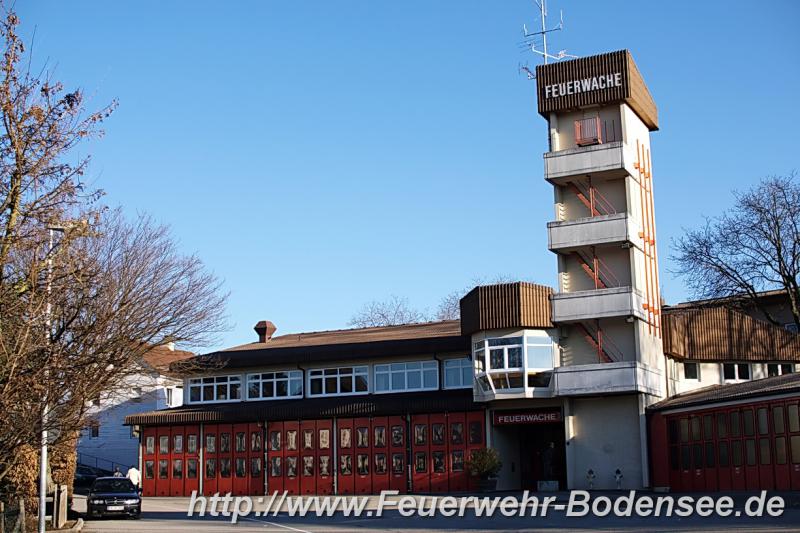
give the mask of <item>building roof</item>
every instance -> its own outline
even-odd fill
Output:
[[[710,404],[798,392],[800,392],[800,373],[792,373],[784,375],[732,384],[719,384],[676,395],[647,407],[649,411],[659,411],[697,406],[710,407]]]
[[[256,342],[245,344],[222,350],[221,352],[230,352],[284,348],[309,347],[336,344],[358,343],[453,336],[460,336],[460,322],[456,320],[374,327],[345,329],[312,332],[287,334],[273,337],[264,343]]]
[[[696,300],[692,300],[668,306],[664,306],[665,309],[674,309],[717,306],[731,304],[748,304],[750,300],[746,294],[737,294],[716,298],[709,298]],[[757,292],[756,297],[761,300],[762,298],[766,300],[771,299],[788,298],[785,289],[776,289]]]
[[[193,352],[173,349],[163,344],[152,349],[143,356],[145,363],[156,371],[163,375],[169,375],[173,373],[170,369],[170,365],[177,362],[187,360],[191,358],[195,355]]]
[[[465,411],[482,409],[481,405],[474,403],[472,389],[447,390],[406,393],[383,394],[278,400],[236,402],[215,404],[192,405],[125,416],[125,425],[163,425],[183,423],[245,422],[279,420],[290,420],[341,417],[402,415],[436,411]]]
[[[784,328],[755,318],[731,308],[722,306],[708,307],[676,306],[663,309],[663,331],[664,353],[670,356],[683,359],[707,361],[800,361],[800,335]]]
[[[264,342],[254,342],[215,352],[203,356],[202,361],[211,364],[217,364],[227,369],[247,368],[275,365],[300,365],[390,357],[456,353],[469,353],[470,337],[461,335],[460,321],[451,321],[436,322],[291,334],[274,337]],[[187,373],[201,372],[204,365],[198,365]]]

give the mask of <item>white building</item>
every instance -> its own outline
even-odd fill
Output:
[[[191,352],[176,350],[172,344],[154,350],[147,354],[138,374],[127,377],[115,391],[104,393],[94,400],[90,411],[91,425],[83,430],[77,445],[78,463],[111,471],[118,466],[123,473],[132,465],[138,464],[138,437],[130,427],[124,425],[125,416],[145,410],[164,409],[183,405],[183,380],[169,375],[169,364],[193,356]]]

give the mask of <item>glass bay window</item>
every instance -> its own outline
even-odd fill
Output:
[[[529,330],[520,335],[508,337],[491,337],[473,343],[473,360],[475,376],[480,390],[484,393],[518,393],[537,388],[549,387],[551,373],[554,367],[554,342],[547,332],[539,330]]]

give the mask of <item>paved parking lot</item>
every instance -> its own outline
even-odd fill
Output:
[[[333,517],[290,517],[282,513],[277,516],[240,518],[239,524],[231,524],[228,517],[187,517],[189,498],[146,498],[143,502],[143,516],[138,520],[94,519],[86,520],[84,532],[112,532],[191,531],[195,533],[228,532],[243,530],[282,533],[293,532],[298,533],[349,532],[356,531],[373,532],[414,531],[420,533],[446,531],[548,531],[556,530],[593,531],[600,529],[618,531],[738,531],[800,531],[800,506],[789,507],[781,517],[752,518],[738,517],[639,518],[597,517],[574,518],[565,516],[563,512],[550,513],[546,518],[522,517],[505,517],[497,513],[492,518],[476,517],[469,511],[465,517],[402,517],[395,511],[387,512],[381,517],[344,517],[340,513]],[[85,498],[76,495],[75,511],[85,510]],[[736,496],[738,503],[744,497]]]

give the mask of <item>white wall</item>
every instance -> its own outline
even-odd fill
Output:
[[[124,425],[124,420],[127,415],[180,406],[183,398],[180,381],[164,377],[144,370],[142,374],[128,377],[114,392],[101,395],[99,404],[91,407],[88,417],[99,424],[99,435],[93,438],[89,428],[82,431],[77,446],[77,451],[83,463],[110,470],[112,462],[124,465],[121,470],[138,463],[138,439],[131,437],[131,428]],[[172,388],[172,404],[167,404],[167,388]]]
[[[640,425],[642,416],[638,395],[622,395],[597,398],[571,399],[571,418],[568,422],[569,428],[567,454],[568,483],[570,489],[588,489],[587,473],[589,469],[595,470],[594,489],[616,489],[614,473],[618,467],[623,475],[622,489],[641,489],[645,483],[645,474],[643,470],[643,454],[646,443],[643,439]]]
[[[684,366],[682,361],[676,361],[670,358],[671,363],[669,364],[670,378],[670,382],[672,387],[671,394],[678,394],[687,392],[714,385],[737,383],[747,380],[728,380],[724,379],[723,367],[723,362],[710,362],[688,361],[698,363],[699,379],[687,379],[684,374]],[[768,376],[768,363],[750,363],[750,367],[751,379],[762,379]],[[800,365],[793,363],[787,363],[792,365],[796,373]]]

